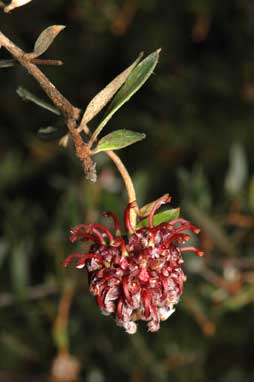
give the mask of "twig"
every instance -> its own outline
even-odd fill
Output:
[[[31,62],[37,65],[57,66],[59,66],[63,65],[63,61],[59,60],[45,59],[40,59],[34,58],[36,59],[32,59]],[[0,68],[5,68],[15,66],[17,63],[18,62],[14,59],[11,59],[7,60],[0,60]]]
[[[31,62],[37,65],[41,65],[54,66],[61,66],[63,65],[63,61],[59,60],[47,59],[41,59],[35,58],[31,60]]]

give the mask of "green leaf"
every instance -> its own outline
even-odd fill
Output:
[[[37,57],[43,54],[49,47],[53,42],[56,37],[65,27],[66,26],[60,25],[54,25],[47,28],[40,34],[35,43],[34,47],[34,51],[33,53],[34,57]]]
[[[142,86],[146,82],[153,72],[156,65],[157,65],[159,57],[160,49],[158,49],[143,60],[134,68],[123,85],[113,99],[106,113],[106,116],[96,129],[93,134],[91,138],[91,142],[94,142],[106,124],[110,120],[117,110],[129,100]]]
[[[82,118],[81,125],[85,125],[95,117],[108,103],[124,83],[127,79],[130,74],[140,61],[144,53],[140,53],[137,59],[126,69],[117,76],[106,86],[97,94],[95,96],[89,103],[86,108],[86,109]]]
[[[154,215],[153,220],[153,225],[156,226],[164,222],[168,222],[175,219],[179,218],[180,212],[180,210],[181,209],[178,208],[174,209],[166,210],[160,213]],[[144,219],[137,224],[137,229],[148,226],[148,218]]]
[[[93,150],[93,154],[104,151],[111,150],[115,150],[120,149],[133,144],[145,138],[145,134],[132,131],[123,129],[119,130],[117,130],[103,137],[98,143],[97,147]]]
[[[29,91],[22,87],[18,87],[18,88],[16,91],[16,92],[24,101],[28,101],[32,102],[41,107],[57,115],[59,115],[61,114],[59,110],[57,109],[51,104],[41,99]]]
[[[62,137],[66,134],[67,130],[68,129],[63,126],[59,127],[55,126],[49,126],[41,128],[40,128],[37,133],[38,137],[43,140],[46,141],[50,141],[58,139]]]

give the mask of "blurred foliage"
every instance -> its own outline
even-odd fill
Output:
[[[237,0],[222,2],[218,0],[161,1],[157,0],[62,0],[34,1],[10,14],[0,14],[1,29],[20,46],[30,52],[41,30],[52,24],[68,25],[44,56],[65,61],[63,67],[43,68],[45,72],[72,102],[84,109],[91,98],[143,50],[149,53],[162,46],[160,62],[149,82],[112,120],[105,130],[130,129],[147,134],[146,140],[120,153],[135,180],[140,206],[169,191],[173,198],[173,207],[181,206],[181,213],[202,228],[199,245],[206,253],[205,259],[185,256],[185,270],[188,276],[183,296],[177,310],[157,334],[147,334],[141,324],[137,335],[129,336],[116,326],[111,318],[101,316],[95,303],[88,294],[84,274],[78,270],[66,271],[61,268],[61,260],[74,249],[68,241],[68,228],[82,222],[92,222],[100,218],[101,211],[111,209],[121,216],[126,202],[126,196],[120,179],[113,166],[103,154],[98,154],[99,181],[95,184],[88,184],[71,149],[65,150],[55,143],[39,141],[37,130],[58,123],[58,117],[30,103],[23,103],[15,92],[20,85],[47,101],[33,79],[20,67],[1,69],[0,116],[1,135],[0,150],[0,195],[1,199],[0,278],[0,381],[45,380],[61,342],[56,334],[56,319],[60,301],[68,288],[73,288],[68,335],[69,350],[82,364],[82,381],[97,382],[121,380],[133,382],[200,381],[246,382],[254,379],[253,359],[254,326],[253,322],[254,276],[254,159],[253,155],[254,145],[254,2],[249,0]],[[1,59],[9,59],[8,54],[1,48]]]

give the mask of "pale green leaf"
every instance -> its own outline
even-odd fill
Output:
[[[93,150],[93,154],[104,151],[120,149],[133,144],[145,138],[145,134],[128,130],[123,129],[121,130],[117,130],[103,137],[98,143],[97,147]]]

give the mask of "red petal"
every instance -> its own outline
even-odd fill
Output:
[[[143,298],[144,309],[144,313],[146,318],[148,319],[150,314],[150,302],[151,304],[150,297],[150,293],[148,291],[144,290],[141,292],[142,300]]]
[[[128,277],[124,277],[122,281],[123,291],[127,301],[128,301],[129,305],[130,303],[131,305],[132,301],[129,291],[128,284]]]
[[[123,319],[123,313],[122,315],[123,305],[124,303],[122,298],[120,298],[118,303],[117,306],[116,315],[117,315],[119,319]]]

